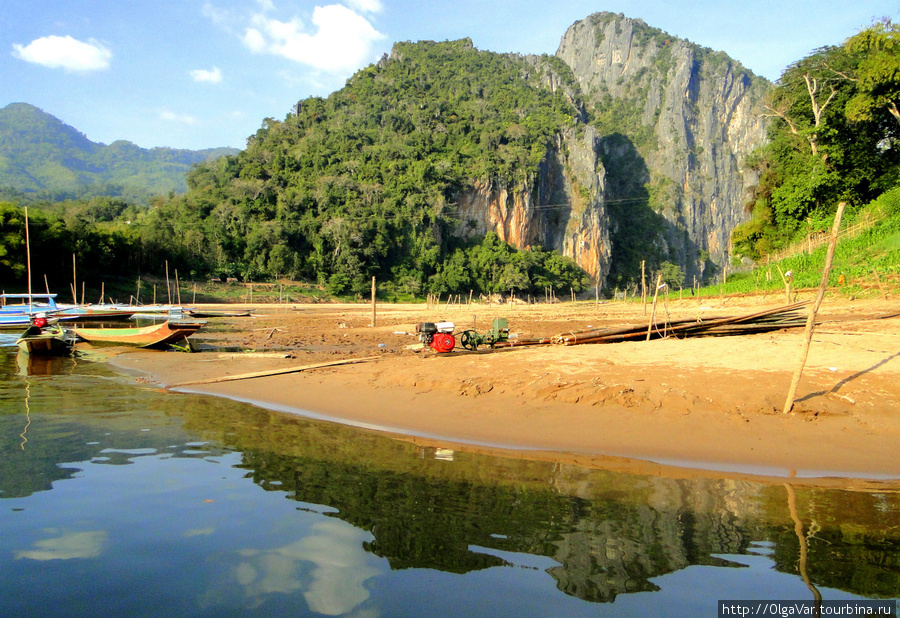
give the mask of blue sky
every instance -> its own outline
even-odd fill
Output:
[[[897,0],[761,0],[741,2],[715,0],[318,0],[4,0],[0,29],[0,107],[12,102],[31,103],[83,132],[93,141],[107,143],[123,138],[143,147],[165,146],[196,149],[220,146],[242,147],[266,117],[282,119],[296,102],[310,96],[326,96],[340,87],[357,70],[378,60],[396,41],[445,40],[471,37],[477,48],[494,52],[554,53],[567,27],[597,11],[610,11],[639,19],[668,33],[728,54],[756,73],[775,81],[786,66],[821,46],[836,45],[880,17],[900,18]]]

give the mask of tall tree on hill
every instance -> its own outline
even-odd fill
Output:
[[[900,176],[900,124],[891,120],[885,98],[880,108],[862,106],[860,97],[870,102],[874,100],[865,90],[862,76],[869,73],[867,66],[869,55],[861,52],[859,45],[849,43],[843,47],[824,47],[790,66],[784,73],[772,93],[767,109],[774,119],[769,130],[769,142],[748,161],[761,175],[747,206],[753,214],[752,220],[733,230],[732,241],[735,252],[756,259],[788,242],[798,233],[806,233],[807,220],[829,216],[839,201],[846,201],[851,207],[866,203],[897,184]],[[870,114],[858,113],[864,107]]]
[[[900,123],[900,55],[900,26],[888,19],[884,19],[847,40],[844,48],[850,53],[861,57],[855,78],[849,77],[857,81],[857,93],[848,104],[846,112],[849,119],[859,121],[871,121],[878,110],[886,110]]]

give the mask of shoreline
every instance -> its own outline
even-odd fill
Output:
[[[179,387],[173,391],[226,397],[276,411],[355,426],[410,441],[462,449],[500,452],[512,457],[575,461],[596,467],[628,461],[628,468],[675,476],[699,474],[857,487],[900,487],[900,459],[894,455],[900,434],[900,389],[900,319],[876,317],[886,306],[866,307],[858,302],[851,320],[838,320],[845,307],[832,307],[832,319],[817,332],[793,413],[780,414],[802,332],[795,330],[736,337],[710,337],[596,345],[527,347],[473,353],[460,351],[444,355],[406,350],[412,325],[424,308],[420,306],[383,314],[384,325],[374,328],[364,322],[368,307],[312,307],[289,313],[282,309],[251,323],[230,322],[214,345],[238,344],[259,354],[219,353],[180,354],[129,350],[112,361],[118,368],[147,376],[164,387],[186,381],[294,367],[330,360],[377,355],[376,361],[231,382]],[[510,325],[531,321],[535,329],[550,324],[541,311],[510,308]],[[292,337],[293,349],[279,348],[281,332]],[[597,307],[583,321],[597,322]],[[625,316],[616,314],[607,319],[620,323]],[[264,352],[278,348],[280,358]]]

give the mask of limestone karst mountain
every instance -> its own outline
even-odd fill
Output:
[[[599,13],[573,24],[562,38],[557,54],[572,74],[544,61],[545,87],[565,90],[582,111],[572,127],[563,127],[549,148],[533,183],[509,183],[502,180],[476,181],[458,196],[463,221],[470,223],[459,232],[476,236],[492,229],[503,239],[519,247],[539,244],[570,256],[596,280],[626,281],[639,271],[641,260],[654,270],[667,263],[679,267],[687,279],[708,279],[721,272],[727,262],[730,231],[749,216],[743,207],[746,191],[758,179],[743,166],[747,155],[766,140],[766,126],[759,104],[772,84],[756,76],[725,55],[670,36],[635,19],[609,13]],[[543,61],[533,57],[530,61],[539,68]]]

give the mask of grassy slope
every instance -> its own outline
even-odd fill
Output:
[[[900,289],[900,187],[887,193],[859,211],[845,215],[841,223],[841,230],[857,227],[862,222],[868,220],[873,222],[871,226],[856,235],[839,237],[829,278],[829,291],[849,297],[874,297]],[[780,260],[762,263],[749,272],[739,272],[729,276],[726,285],[712,286],[700,292],[704,294],[722,293],[733,294],[783,290],[784,286],[779,271],[793,273],[793,289],[816,288],[820,285],[827,249],[827,242],[810,252],[801,250],[804,242],[798,246],[798,253]],[[831,230],[833,220],[817,222],[816,229]]]

